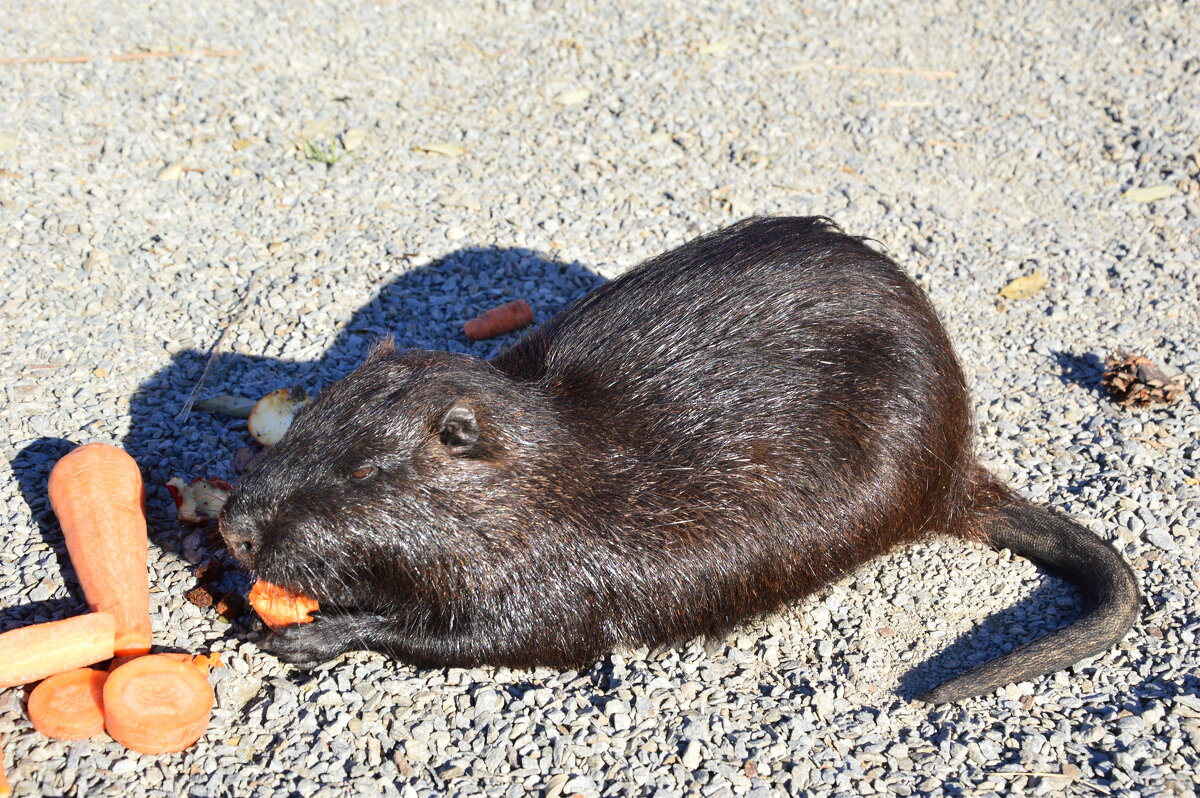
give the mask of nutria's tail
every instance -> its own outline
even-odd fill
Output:
[[[934,703],[950,702],[992,692],[996,688],[1056,671],[1113,646],[1125,636],[1139,614],[1141,599],[1133,571],[1127,562],[1109,543],[1059,513],[1009,494],[1010,500],[996,511],[984,531],[992,544],[1028,558],[1076,585],[1084,594],[1085,612],[1072,624],[951,679],[920,696],[919,700]]]

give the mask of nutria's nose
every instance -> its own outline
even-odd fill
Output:
[[[218,530],[224,539],[231,554],[239,561],[248,567],[252,566],[258,545],[258,541],[253,525],[231,522],[222,512],[218,517]]]

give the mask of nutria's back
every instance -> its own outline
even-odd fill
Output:
[[[717,513],[742,508],[746,523],[757,527],[764,505],[785,508],[798,528],[776,531],[790,543],[801,541],[837,572],[923,531],[965,533],[973,513],[964,509],[976,471],[972,456],[969,399],[953,349],[927,298],[893,262],[821,218],[750,219],[653,259],[575,302],[492,362],[500,370],[554,397],[566,417],[578,417],[589,435],[603,438],[604,454],[642,463],[649,484],[670,476],[671,489],[684,489],[697,503],[669,507],[685,519],[696,506],[717,505]]]

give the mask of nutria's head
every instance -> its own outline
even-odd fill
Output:
[[[451,591],[484,538],[507,524],[509,509],[520,505],[519,476],[527,459],[534,456],[546,421],[529,394],[485,362],[462,355],[424,351],[397,352],[389,340],[375,346],[362,366],[321,393],[315,402],[300,411],[283,439],[264,453],[227,502],[220,516],[220,527],[231,552],[260,578],[302,591],[327,606],[387,610],[398,600]]]

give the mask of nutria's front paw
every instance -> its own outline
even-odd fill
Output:
[[[352,647],[353,637],[348,623],[338,616],[330,616],[314,611],[311,622],[292,624],[278,628],[259,643],[259,647],[275,656],[282,661],[303,669],[311,669],[340,655]]]

